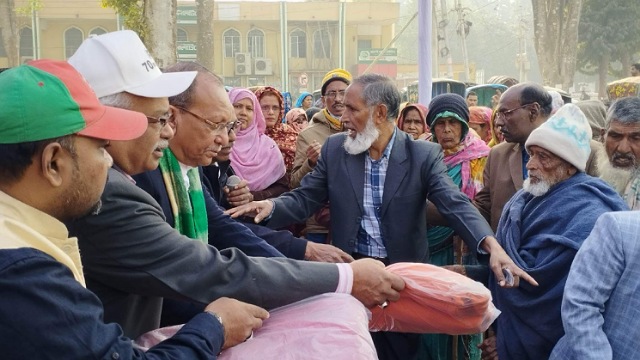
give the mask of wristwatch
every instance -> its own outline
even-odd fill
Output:
[[[224,346],[225,334],[225,329],[224,324],[222,319],[217,313],[210,311],[205,310],[205,312],[209,314],[215,318],[218,321],[222,328],[223,332],[223,342],[221,348]]]

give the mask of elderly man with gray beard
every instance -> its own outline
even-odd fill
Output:
[[[640,210],[640,156],[640,97],[628,97],[619,99],[611,105],[607,113],[604,134],[606,154],[601,153],[598,159],[598,168],[600,172],[600,177],[614,187],[627,203],[631,210]]]
[[[611,187],[603,181],[584,172],[590,153],[591,130],[587,119],[577,106],[568,103],[543,124],[532,132],[524,145],[531,158],[526,165],[529,175],[523,186],[506,205],[498,226],[497,238],[509,256],[539,282],[538,288],[522,282],[518,288],[506,291],[498,286],[495,280],[489,282],[495,304],[502,312],[496,323],[498,356],[502,359],[546,359],[563,332],[560,310],[564,287],[571,264],[576,253],[589,234],[599,216],[605,212],[625,210],[627,206]]]
[[[446,173],[441,147],[433,142],[417,141],[394,126],[400,106],[400,94],[392,80],[381,75],[369,74],[355,79],[347,89],[344,98],[345,110],[341,118],[345,132],[330,136],[324,144],[317,165],[301,180],[301,186],[275,199],[249,203],[228,211],[233,217],[247,213],[254,215],[257,223],[267,218],[267,226],[277,228],[306,219],[329,199],[331,215],[331,234],[334,245],[356,258],[375,258],[386,264],[401,262],[427,262],[429,257],[427,238],[426,199],[431,200],[452,227],[471,248],[491,254],[491,265],[501,286],[506,286],[502,269],[507,268],[517,276],[535,284],[534,280],[513,263],[498,244],[489,225]],[[389,333],[372,333],[379,358],[408,360],[417,358],[418,334]]]

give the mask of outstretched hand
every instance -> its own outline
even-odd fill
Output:
[[[254,305],[246,303],[230,298],[222,297],[209,304],[205,309],[205,311],[217,314],[222,320],[224,331],[224,339],[223,348],[228,348],[243,342],[252,335],[253,331],[261,327],[263,321],[269,317],[269,313],[264,309]]]
[[[255,223],[259,223],[271,214],[273,207],[273,202],[270,200],[264,200],[262,201],[254,201],[247,204],[235,207],[231,209],[226,210],[224,213],[231,216],[233,218],[237,218],[244,215],[245,216],[254,217]]]
[[[350,263],[354,276],[353,280],[352,295],[360,301],[367,307],[381,305],[389,301],[397,301],[400,296],[400,292],[405,286],[404,280],[401,277],[386,270],[384,264],[378,260],[370,259],[361,259]]]
[[[535,286],[539,286],[536,280],[523,270],[517,266],[500,245],[495,237],[491,236],[487,236],[484,241],[483,245],[486,251],[490,253],[490,267],[494,274],[498,283],[501,287],[510,288],[518,287],[520,279],[521,279]],[[512,277],[514,281],[508,281],[507,277]]]

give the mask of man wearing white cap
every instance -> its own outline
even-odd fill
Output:
[[[498,226],[496,236],[507,253],[515,263],[538,281],[538,288],[525,283],[515,289],[505,290],[497,286],[492,273],[489,282],[495,304],[503,312],[497,321],[497,346],[499,359],[546,359],[563,332],[560,310],[564,286],[573,258],[584,240],[589,234],[599,216],[604,212],[625,210],[627,206],[611,187],[603,181],[584,172],[590,153],[591,130],[587,119],[577,106],[568,103],[544,123],[530,133],[525,145],[530,158],[526,166],[529,175],[522,189],[516,193],[506,205]]]
[[[169,139],[173,136],[172,127],[163,125],[172,120],[167,97],[175,95],[187,89],[195,77],[197,72],[161,73],[136,34],[130,31],[120,31],[87,39],[69,61],[96,89],[101,101],[120,107],[134,109],[145,113],[150,123],[144,135],[136,140],[112,143],[108,150],[114,161],[102,199],[102,211],[69,224],[71,233],[78,235],[88,287],[99,296],[105,306],[105,320],[118,322],[128,336],[134,337],[158,327],[164,297],[204,304],[222,296],[229,296],[270,309],[325,292],[344,292],[352,294],[366,305],[378,304],[386,299],[398,300],[398,291],[405,285],[400,278],[384,270],[382,264],[374,261],[360,261],[349,264],[326,264],[279,259],[251,258],[236,249],[228,249],[221,252],[209,245],[181,235],[166,222],[161,208],[152,197],[134,184],[131,176],[156,168]],[[227,129],[235,119],[230,105],[217,111],[219,115],[209,124],[201,120],[202,131],[211,135],[213,144],[205,151],[208,157],[215,156],[215,151],[228,141]],[[212,90],[226,98],[222,84],[212,81]],[[231,334],[225,333],[225,346],[236,343]]]

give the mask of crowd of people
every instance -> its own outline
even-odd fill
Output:
[[[428,104],[404,103],[393,80],[375,73],[355,77],[343,68],[329,71],[321,81],[321,107],[314,107],[312,94],[303,92],[288,110],[282,92],[271,86],[225,89],[223,79],[195,62],[180,62],[160,70],[136,33],[125,30],[87,38],[68,61],[38,60],[0,73],[0,150],[0,308],[1,350],[9,358],[215,359],[222,350],[245,342],[269,317],[269,310],[323,293],[349,293],[367,307],[393,306],[406,284],[384,266],[402,262],[431,263],[468,277],[487,286],[501,314],[486,333],[460,335],[371,332],[379,359],[419,360],[541,359],[628,359],[640,356],[634,341],[640,337],[636,311],[640,242],[637,212],[640,207],[640,97],[621,98],[608,106],[594,99],[566,105],[558,95],[535,83],[516,84],[494,97],[492,106],[478,106],[478,95],[438,94]],[[147,351],[132,341],[149,331],[184,323],[184,327]]]

